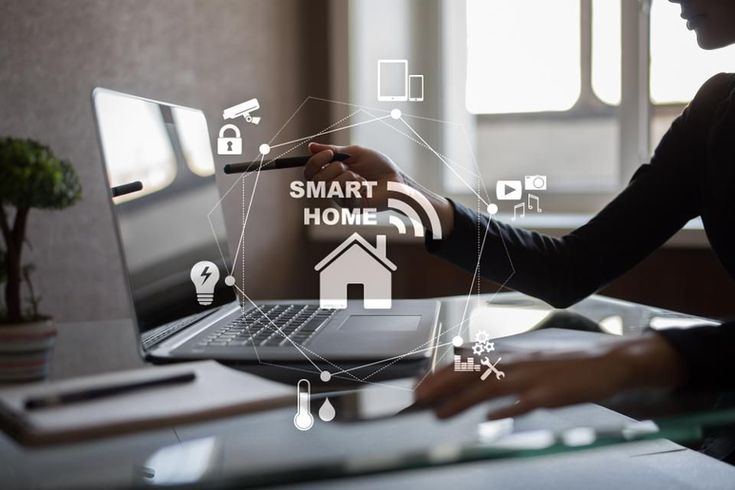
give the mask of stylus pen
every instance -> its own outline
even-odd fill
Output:
[[[112,386],[103,387],[45,395],[29,399],[24,403],[27,410],[56,407],[84,401],[89,401],[118,395],[149,388],[185,383],[193,381],[196,377],[195,373],[190,372],[146,381],[123,384],[119,384]]]
[[[312,156],[299,156],[300,157],[277,158],[279,159],[266,160],[261,163],[259,160],[247,163],[240,163],[226,164],[224,167],[224,174],[246,173],[261,170],[267,170],[291,168],[304,166]],[[344,161],[351,156],[348,154],[336,152],[333,157],[333,161]]]

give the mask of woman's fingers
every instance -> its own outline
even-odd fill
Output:
[[[313,142],[309,143],[308,147],[312,154],[315,154],[323,151],[330,150],[335,153],[340,152],[341,147],[334,145],[330,145]]]
[[[522,392],[533,382],[526,373],[518,372],[514,372],[512,376],[507,376],[501,379],[497,379],[492,373],[486,380],[475,378],[473,382],[467,385],[453,396],[449,397],[445,402],[438,405],[435,411],[438,417],[445,418],[453,416],[481,402],[505,396],[517,394]]]
[[[308,146],[311,153],[315,154],[323,151],[330,150],[335,153],[343,153],[351,156],[345,161],[352,164],[362,152],[361,148],[355,145],[341,146],[324,144],[313,142]]]
[[[417,402],[428,405],[431,405],[456,391],[460,389],[461,383],[465,383],[470,379],[467,373],[463,373],[455,372],[452,366],[447,366],[424,380],[416,389],[416,398]]]
[[[327,165],[333,161],[334,151],[330,149],[326,149],[315,154],[308,160],[304,170],[304,174],[307,179],[313,179],[315,175],[324,169],[326,165]]]
[[[483,380],[474,379],[460,391],[453,396],[449,397],[445,402],[437,406],[434,410],[437,417],[442,418],[447,418],[456,415],[470,407],[487,399],[490,395],[490,391]],[[493,381],[488,380],[491,384]]]
[[[313,176],[310,180],[317,181],[321,181],[330,182],[335,180],[345,173],[347,170],[346,166],[340,162],[332,162],[326,164],[318,173]]]

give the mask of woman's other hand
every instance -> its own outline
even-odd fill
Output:
[[[582,352],[524,355],[497,366],[506,376],[499,380],[493,375],[482,382],[476,373],[455,372],[452,365],[427,378],[416,390],[417,403],[432,407],[439,418],[451,417],[479,403],[501,397],[510,396],[516,399],[515,403],[495,410],[488,417],[494,419],[516,416],[541,407],[550,408],[586,402],[601,401],[628,389],[646,387],[673,388],[686,381],[686,368],[680,355],[660,336],[652,334],[640,338],[622,341],[596,352]]]

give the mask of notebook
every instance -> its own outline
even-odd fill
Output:
[[[293,388],[249,374],[233,370],[213,361],[201,361],[90,376],[50,383],[35,383],[0,389],[0,428],[24,445],[37,446],[68,443],[132,432],[172,426],[282,407],[294,402]],[[142,389],[112,396],[54,407],[26,410],[25,405],[28,398],[92,388],[121,385],[185,373],[195,373],[195,378],[191,382]]]

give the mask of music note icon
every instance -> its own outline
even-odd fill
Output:
[[[525,217],[525,203],[521,202],[521,203],[515,205],[514,204],[512,221],[515,221],[517,218],[517,211],[519,207],[521,210],[521,217]]]
[[[541,213],[543,211],[540,207],[540,201],[538,196],[529,193],[528,198],[528,208],[529,210],[533,210],[534,208],[531,201],[535,200],[536,202],[536,209],[537,213]]]

